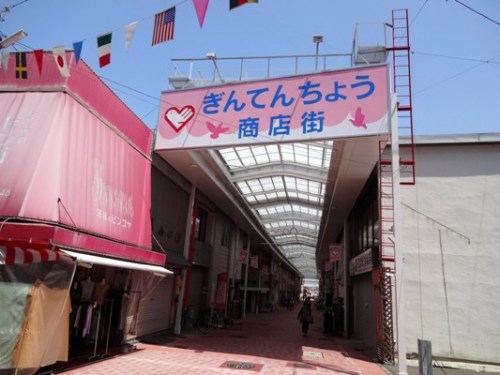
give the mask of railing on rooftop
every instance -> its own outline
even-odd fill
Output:
[[[262,56],[244,57],[218,57],[213,53],[208,53],[205,58],[176,58],[171,60],[174,66],[174,75],[168,78],[172,89],[177,89],[198,87],[235,82],[274,78],[311,73],[316,71],[316,64],[319,71],[344,68],[352,64],[352,53],[337,54],[303,55]]]
[[[329,54],[291,55],[224,57],[218,57],[215,52],[208,52],[205,57],[193,58],[175,58],[171,60],[174,68],[174,74],[169,77],[170,89],[181,89],[201,87],[238,82],[254,80],[276,78],[311,73],[320,71],[340,69],[363,65],[382,63],[387,62],[387,28],[392,25],[382,22],[357,24],[350,52]]]

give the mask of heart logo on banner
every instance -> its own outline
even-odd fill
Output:
[[[195,111],[194,106],[188,105],[180,109],[173,107],[170,108],[165,112],[164,117],[166,121],[177,133],[180,132],[183,127],[194,117]]]

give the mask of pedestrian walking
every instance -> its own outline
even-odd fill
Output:
[[[302,332],[303,336],[307,336],[309,327],[310,326],[308,325],[313,323],[313,318],[311,306],[311,302],[309,297],[308,296],[305,300],[303,305],[299,311],[297,318],[301,324],[302,326]]]

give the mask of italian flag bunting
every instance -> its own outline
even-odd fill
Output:
[[[97,37],[97,41],[99,61],[99,67],[101,68],[111,63],[111,45],[112,33],[107,33]]]

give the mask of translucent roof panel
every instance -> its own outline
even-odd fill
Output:
[[[217,151],[233,180],[232,181],[255,215],[276,245],[305,278],[318,278],[314,259],[318,233],[323,208],[326,183],[333,145],[333,141],[319,141],[315,142],[278,144],[224,148]]]

